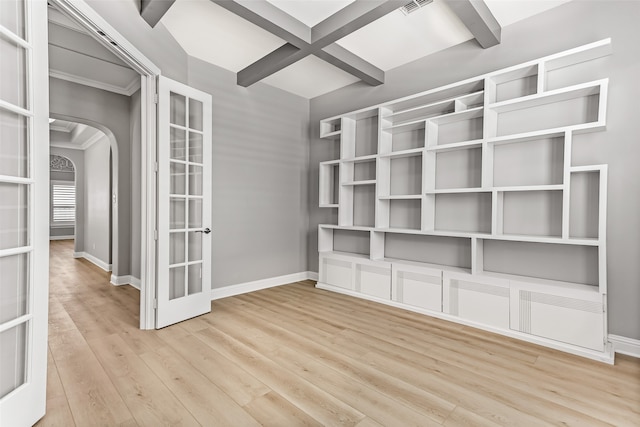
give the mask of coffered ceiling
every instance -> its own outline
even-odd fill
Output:
[[[238,74],[238,82],[243,85],[242,74],[254,64],[286,45],[289,41],[260,25],[254,24],[255,19],[247,19],[247,13],[234,13],[237,8],[227,6],[235,2],[252,9],[259,2],[267,3],[297,21],[302,28],[313,28],[328,18],[334,17],[353,7],[354,0],[255,0],[251,1],[215,0],[176,0],[161,18],[160,24],[165,26],[188,54]],[[474,38],[474,36],[455,9],[462,0],[436,0],[407,16],[398,10],[391,11],[338,39],[335,44],[374,67],[384,72]],[[307,98],[312,98],[362,80],[314,54],[303,58],[264,78],[260,81]],[[511,24],[564,3],[569,0],[484,0],[486,7],[501,27]]]

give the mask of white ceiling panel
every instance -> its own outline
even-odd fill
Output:
[[[241,18],[210,1],[196,0],[177,0],[162,19],[162,22],[189,55],[211,63],[236,73],[285,43],[282,39]]]
[[[330,92],[358,81],[359,79],[312,55],[262,80],[262,82],[309,99]]]
[[[485,0],[485,2],[502,27],[506,26],[529,17],[540,13],[558,6],[571,0]]]
[[[340,45],[385,71],[405,64],[468,40],[474,37],[465,26],[443,1],[436,0],[417,11],[405,16],[401,11],[394,11],[372,23],[338,41]]]
[[[312,27],[321,22],[325,19],[342,9],[355,0],[267,0],[272,4],[309,27]]]

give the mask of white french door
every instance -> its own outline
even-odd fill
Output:
[[[46,403],[48,284],[49,156],[48,99],[47,2],[43,0],[0,0],[0,426],[31,426],[44,415]]]
[[[212,102],[211,95],[161,76],[159,82],[158,195],[158,263],[156,327],[161,328],[209,312],[211,308],[210,290],[211,286],[211,224]]]

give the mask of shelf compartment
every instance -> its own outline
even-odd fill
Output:
[[[474,109],[458,112],[432,119],[427,122],[427,147],[434,147],[440,145],[444,145],[469,141],[475,141],[483,138],[483,127],[484,123],[483,108],[474,108]]]
[[[321,162],[319,166],[319,207],[337,207],[339,202],[339,163],[336,161],[330,161],[328,162]]]
[[[419,120],[425,121],[425,119],[451,113],[455,112],[456,98],[452,98],[430,104],[415,107],[395,112],[386,117],[395,125],[400,125],[403,123]]]
[[[396,158],[416,156],[420,155],[424,152],[423,148],[411,148],[413,149],[409,149],[398,151],[394,151],[390,153],[382,154],[380,154],[379,158]]]
[[[353,187],[353,226],[374,227],[375,225],[375,204],[376,200],[375,195],[375,186],[369,185],[360,185]]]
[[[460,268],[469,269],[471,264],[471,239],[458,237],[438,236],[405,233],[388,232],[385,237],[385,246],[384,251],[385,259],[398,259],[430,264]]]
[[[378,117],[376,114],[375,116],[363,118],[355,121],[355,147],[354,156],[358,157],[377,154],[378,146]]]
[[[554,55],[544,60],[545,78],[544,90],[550,90],[580,83],[590,80],[594,80],[603,77],[599,74],[607,67],[600,67],[590,61],[597,60],[612,53],[611,39],[605,39],[572,50],[558,55]]]
[[[494,87],[493,92],[489,98],[489,103],[494,103],[532,95],[537,93],[538,83],[538,64],[526,64],[526,65],[490,76],[491,83]]]
[[[497,233],[509,235],[524,235],[554,237],[562,238],[562,218],[563,196],[562,191],[533,189],[529,191],[510,191],[497,193]]]
[[[434,215],[434,230],[444,232],[491,233],[491,227],[492,193],[482,192],[480,193],[460,193],[436,194],[432,196],[435,204]]]
[[[562,184],[564,177],[564,154],[565,150],[564,133],[560,133],[533,138],[526,138],[507,144],[493,144],[493,186],[500,187],[550,185]]]
[[[386,105],[393,114],[399,113],[421,107],[448,101],[453,99],[484,90],[484,79],[479,78],[474,80],[465,82],[461,84],[456,84],[434,90],[427,91],[419,94],[410,96],[396,100]]]
[[[600,226],[600,210],[601,174],[600,170],[588,170],[584,171],[570,172],[569,228],[569,238],[598,238]]]
[[[464,147],[463,149],[444,151],[439,151],[435,153],[435,189],[472,188],[477,188],[481,187],[482,167],[482,147],[474,147],[470,148]]]
[[[486,239],[483,244],[483,271],[501,273],[589,285],[594,286],[594,291],[598,290],[598,247],[577,245],[562,245],[532,242],[497,240]]]
[[[495,123],[495,136],[513,135],[550,129],[604,125],[605,121],[604,105],[606,104],[607,80],[601,80],[571,87],[493,104],[488,107],[496,114]]]
[[[458,112],[483,107],[484,101],[485,91],[479,91],[474,93],[473,93],[459,97],[455,99],[455,111]]]
[[[337,228],[332,230],[332,251],[353,254],[357,254],[369,256],[370,252],[370,231],[366,231],[355,229],[345,229]]]
[[[324,138],[331,139],[339,137],[341,133],[342,127],[342,118],[333,118],[335,119],[322,120],[320,123],[320,138]]]
[[[412,156],[391,157],[389,163],[389,195],[422,195],[422,154],[418,153]]]
[[[430,146],[426,148],[427,152],[444,152],[458,150],[462,149],[481,148],[483,144],[483,139],[474,140],[466,141],[455,143],[444,144],[436,146]]]
[[[390,228],[416,230],[420,230],[421,226],[421,200],[417,199],[389,199],[389,224]]]

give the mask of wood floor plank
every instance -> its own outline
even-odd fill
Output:
[[[256,419],[261,420],[261,424],[266,427],[299,426],[319,427],[323,425],[301,410],[289,402],[289,401],[273,391],[269,392],[253,400],[243,408]]]
[[[48,350],[47,373],[47,392],[46,413],[51,415],[40,420],[36,425],[39,427],[51,427],[55,426],[66,427],[70,427],[75,426],[75,424],[63,385],[58,373],[56,365],[50,350]]]
[[[270,389],[252,375],[192,335],[178,339],[166,340],[178,353],[203,375],[215,384],[241,406],[247,405],[254,400],[270,392]]]
[[[255,425],[278,426],[319,425],[370,427],[416,425],[478,426],[512,425],[521,426],[567,425],[592,426],[638,426],[640,417],[640,360],[619,355],[614,367],[525,342],[435,318],[314,288],[314,282],[306,281],[213,301],[211,313],[157,331],[139,331],[139,291],[127,286],[115,287],[109,283],[109,275],[85,260],[73,259],[73,242],[51,242],[49,361],[47,413],[38,426],[151,425]]]
[[[218,387],[191,366],[170,347],[161,347],[154,352],[142,354],[140,357],[161,380],[164,384],[189,411],[201,425],[238,426],[256,427],[261,425]]]
[[[168,425],[183,426],[196,426],[200,425],[170,390],[163,386],[162,382],[118,335],[111,335],[89,343],[110,377],[119,393],[123,398],[136,421],[139,425],[150,426]]]
[[[293,374],[289,371],[279,366],[264,356],[249,348],[237,340],[213,328],[209,328],[196,334],[203,341],[259,378],[268,386],[296,406],[324,425],[353,426],[364,418],[363,414],[340,401],[311,383]]]
[[[325,365],[337,371],[345,373],[352,378],[375,389],[381,389],[400,402],[434,420],[440,422],[446,418],[455,405],[408,383],[397,379],[365,365],[350,357],[328,349],[310,339],[296,333],[302,330],[302,326],[297,324],[293,325],[278,320],[276,314],[256,306],[251,310],[252,316],[248,316],[244,313],[236,313],[235,318],[246,325],[262,325],[262,329],[270,336],[287,343],[302,352],[313,354],[315,359],[320,361]],[[228,333],[232,333],[227,322],[219,322],[216,327]],[[249,341],[243,341],[248,347],[254,344]],[[238,339],[242,341],[242,336]]]
[[[50,348],[58,370],[60,378],[65,388],[66,394],[76,425],[117,425],[130,422],[133,418],[131,413],[81,334],[77,331],[68,331],[58,335],[57,340],[50,342]]]

